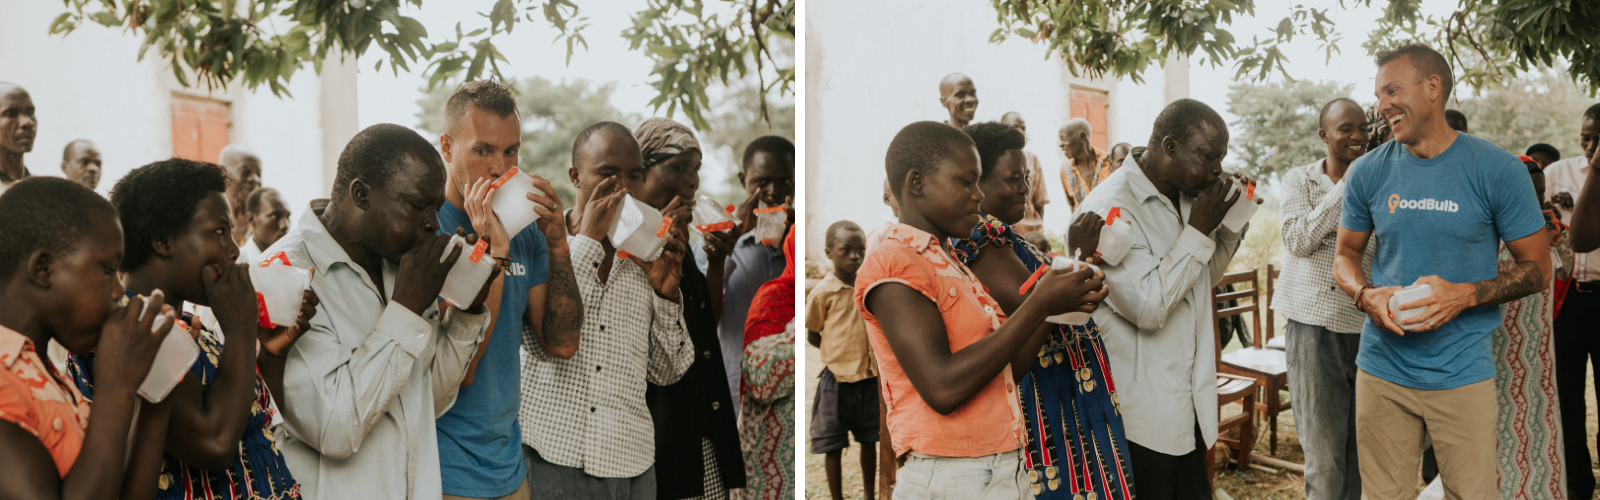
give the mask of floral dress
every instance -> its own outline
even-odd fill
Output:
[[[794,368],[795,333],[792,320],[784,333],[766,336],[753,341],[745,347],[742,365],[742,428],[740,432],[746,467],[747,487],[743,498],[768,500],[794,497],[795,415]]]
[[[1130,500],[1134,494],[1127,441],[1111,371],[1097,325],[1092,320],[1084,326],[1058,325],[1042,348],[1036,362],[1019,386],[1027,438],[1023,460],[1036,497],[1041,499],[1100,500]],[[968,239],[952,240],[953,255],[969,266],[983,247],[991,244],[1010,248],[1031,272],[1048,263],[1049,258],[1025,240],[1005,223],[987,214],[983,214]]]
[[[294,499],[302,497],[298,484],[292,476],[271,432],[272,423],[277,412],[266,383],[257,370],[255,384],[256,398],[252,403],[248,422],[238,447],[238,454],[229,468],[223,471],[212,471],[186,465],[169,453],[164,453],[156,499]],[[201,326],[197,341],[201,354],[188,375],[196,377],[203,386],[208,386],[217,376],[217,365],[224,344],[207,328]],[[68,367],[72,378],[86,398],[93,399],[94,356],[72,356]],[[195,317],[185,312],[182,320],[195,325]]]

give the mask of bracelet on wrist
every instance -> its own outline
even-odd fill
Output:
[[[1354,301],[1354,305],[1360,312],[1366,312],[1363,303],[1364,294],[1369,290],[1379,288],[1375,285],[1371,285],[1369,284],[1362,287],[1355,296]]]

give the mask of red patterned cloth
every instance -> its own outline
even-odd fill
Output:
[[[794,244],[794,228],[792,224],[784,241],[784,251],[786,266],[780,276],[768,282],[759,288],[751,303],[747,316],[744,332],[744,345],[748,346],[754,341],[763,337],[782,333],[787,325],[794,317],[796,308],[795,291],[796,262]]]
[[[1496,369],[1495,380],[1497,392],[1497,446],[1496,463],[1499,475],[1497,499],[1559,499],[1564,497],[1564,458],[1555,375],[1554,347],[1551,340],[1553,289],[1548,289],[1502,305],[1502,328],[1495,330],[1491,336]],[[1501,250],[1498,267],[1503,272],[1516,264],[1509,250]]]

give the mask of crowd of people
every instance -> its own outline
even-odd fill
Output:
[[[62,177],[33,177],[24,162],[40,126],[32,99],[19,85],[0,82],[0,302],[0,495],[9,498],[299,498],[664,499],[789,498],[794,490],[794,144],[784,137],[764,136],[745,146],[738,174],[745,200],[724,210],[732,229],[692,228],[704,151],[691,128],[657,117],[631,128],[615,122],[593,123],[574,139],[569,178],[578,195],[567,209],[550,180],[533,175],[523,210],[538,218],[510,235],[495,205],[496,181],[517,171],[524,126],[510,90],[496,81],[473,81],[450,95],[437,145],[407,127],[383,123],[361,130],[342,150],[330,194],[292,212],[278,192],[265,186],[260,155],[231,145],[212,163],[176,158],[148,163],[116,181],[107,200],[94,192],[102,161],[92,142],[79,140],[65,147]],[[279,263],[311,273],[295,322],[269,322],[250,269]],[[654,259],[621,251],[611,237],[614,223],[634,203],[660,211],[663,248]],[[141,388],[170,334],[197,343],[200,353],[170,394],[151,396]],[[473,298],[440,297],[455,262],[470,258],[494,267]],[[758,237],[758,216],[778,235]]]
[[[1212,297],[1250,225],[1223,223],[1234,206],[1263,201],[1245,194],[1253,181],[1221,170],[1229,140],[1229,127],[1208,104],[1183,98],[1164,107],[1144,147],[1093,148],[1089,122],[1074,118],[1060,130],[1062,188],[1074,217],[1058,249],[1034,226],[1048,201],[1037,158],[1026,152],[1025,121],[1014,111],[996,122],[972,123],[978,103],[974,81],[956,73],[939,83],[948,121],[910,123],[887,147],[884,201],[897,218],[865,233],[854,221],[829,225],[824,243],[833,271],[809,292],[805,326],[826,367],[818,384],[810,430],[811,453],[826,454],[830,494],[840,499],[840,455],[851,433],[860,444],[867,497],[873,497],[874,442],[889,441],[900,463],[893,498],[1211,499],[1207,451],[1218,442],[1217,351]],[[1585,424],[1585,371],[1596,344],[1590,340],[1600,268],[1588,268],[1586,252],[1600,250],[1600,185],[1587,175],[1600,156],[1600,104],[1587,109],[1581,124],[1582,155],[1567,157],[1549,144],[1534,144],[1521,156],[1467,133],[1467,116],[1445,108],[1455,85],[1448,61],[1425,44],[1405,43],[1376,56],[1375,104],[1369,112],[1347,97],[1325,103],[1317,117],[1326,157],[1286,172],[1278,186],[1285,257],[1272,307],[1288,319],[1285,355],[1297,434],[1305,453],[1305,494],[1312,499],[1414,499],[1421,471],[1450,498],[1590,498],[1594,491]],[[1109,260],[1099,252],[1111,222],[1130,224],[1131,248]]]

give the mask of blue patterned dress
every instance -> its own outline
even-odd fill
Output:
[[[1024,459],[1035,497],[1042,499],[1094,500],[1128,500],[1134,497],[1132,473],[1128,463],[1128,446],[1110,368],[1097,324],[1092,321],[1083,326],[1058,325],[1042,348],[1035,364],[1018,387],[1027,435]],[[996,245],[1010,248],[1031,273],[1051,260],[1000,220],[983,213],[968,239],[952,239],[953,255],[969,266],[984,245]]]
[[[239,451],[231,466],[223,471],[212,471],[186,465],[168,452],[163,455],[156,499],[278,500],[301,498],[299,486],[292,476],[270,430],[275,411],[266,382],[256,370],[256,398],[252,403],[248,422],[238,447]],[[208,386],[217,376],[217,364],[223,345],[212,332],[200,325],[201,332],[197,340],[201,353],[188,375],[196,377],[202,385]],[[94,358],[91,354],[87,356],[71,356],[68,369],[69,374],[87,399],[93,400]],[[197,321],[192,315],[184,313],[182,319],[192,325]],[[183,432],[180,428],[168,432]]]

